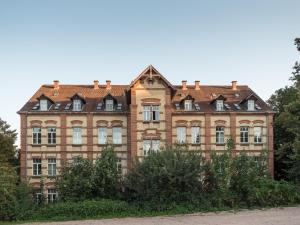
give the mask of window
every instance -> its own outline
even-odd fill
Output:
[[[254,127],[254,143],[261,143],[262,141],[262,127]]]
[[[186,127],[177,127],[177,141],[180,145],[181,144],[186,142]]]
[[[112,132],[113,130],[113,144],[122,144],[122,134],[121,130],[122,131],[121,127],[113,127]]]
[[[255,104],[254,100],[248,100],[248,104],[247,108],[248,106],[248,111],[254,111],[255,109]]]
[[[122,175],[122,160],[123,159],[119,158],[117,160],[117,171],[119,175]]]
[[[54,127],[50,127],[47,129],[48,133],[48,144],[56,144],[56,128]]]
[[[156,152],[160,150],[160,140],[154,140],[148,139],[143,141],[143,146],[144,156],[146,156],[150,154],[152,152]]]
[[[40,111],[47,111],[48,109],[48,101],[44,99],[42,100],[40,100]]]
[[[192,109],[192,100],[185,100],[184,103],[184,109],[187,111],[191,111]]]
[[[48,161],[48,175],[51,176],[56,176],[56,158],[49,158]]]
[[[73,100],[73,111],[81,111],[81,100],[77,99]]]
[[[113,111],[113,100],[106,100],[106,108],[105,106],[106,111]]]
[[[216,129],[216,144],[224,144],[224,127],[222,126],[217,126]]]
[[[200,142],[200,127],[197,127],[195,126],[191,128],[192,134],[192,144],[199,144]]]
[[[37,189],[34,191],[35,195],[35,200],[37,204],[38,204],[42,203],[43,195],[41,189]]]
[[[80,127],[74,127],[73,130],[73,144],[78,145],[82,144],[82,131]]]
[[[157,105],[152,105],[154,106],[147,105],[149,106],[144,106],[144,110],[143,113],[144,117],[144,121],[159,121],[160,119],[160,107]]]
[[[48,189],[48,196],[47,201],[50,202],[55,202],[57,198],[57,193],[55,189]]]
[[[151,119],[151,106],[144,106],[144,110],[143,113],[144,117],[144,121],[150,121]]]
[[[216,103],[216,110],[219,111],[223,111],[224,109],[224,107],[223,100],[217,100]]]
[[[249,130],[248,126],[242,126],[240,129],[240,142],[243,143],[248,143],[248,128]]]
[[[41,158],[33,158],[33,175],[37,176],[42,174],[41,167]]]
[[[98,129],[98,144],[106,144],[107,142],[107,128],[105,127],[101,127],[99,128]]]
[[[33,133],[32,138],[33,136],[33,144],[41,144],[41,128],[39,127],[34,127],[32,131]]]

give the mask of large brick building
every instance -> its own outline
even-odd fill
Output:
[[[236,144],[233,153],[245,152],[253,156],[257,155],[264,149],[268,150],[270,172],[273,173],[273,113],[266,103],[246,85],[237,85],[237,81],[232,81],[232,85],[214,86],[201,85],[198,80],[192,85],[187,85],[187,81],[182,81],[182,85],[173,85],[150,64],[130,85],[115,85],[108,81],[103,85],[99,85],[98,81],[94,81],[94,85],[62,85],[56,80],[53,85],[42,85],[38,90],[19,112],[21,119],[21,175],[23,179],[28,179],[34,186],[38,186],[42,175],[46,176],[45,184],[50,199],[55,198],[53,178],[59,171],[62,161],[69,160],[79,155],[90,159],[95,160],[107,144],[113,144],[119,160],[118,168],[125,174],[134,159],[146,156],[150,150],[156,151],[176,143],[185,143],[190,150],[202,150],[206,158],[210,158],[210,150],[220,152],[225,150],[226,139],[232,137]]]

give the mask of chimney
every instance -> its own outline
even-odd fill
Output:
[[[58,80],[54,80],[53,82],[54,86],[54,90],[58,90],[59,88],[59,81]]]
[[[109,90],[111,89],[111,81],[110,80],[106,80],[106,89]]]
[[[195,82],[195,90],[200,90],[200,82],[201,81],[197,80]]]
[[[94,80],[94,89],[99,89],[99,81],[98,80]]]
[[[186,80],[182,80],[182,90],[187,90],[187,86],[186,88],[187,81]]]
[[[237,81],[233,81],[231,82],[232,84],[232,90],[237,90]]]

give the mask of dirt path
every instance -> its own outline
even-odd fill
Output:
[[[242,211],[235,213],[229,212],[215,213],[193,214],[188,215],[168,216],[153,217],[135,218],[108,219],[98,220],[72,221],[65,222],[61,222],[41,223],[44,225],[120,225],[168,225],[172,224],[177,225],[235,225],[300,225],[300,207],[289,207],[287,208],[279,208],[264,210],[260,210]],[[32,223],[35,225],[40,223]]]

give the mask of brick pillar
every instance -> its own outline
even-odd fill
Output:
[[[236,151],[236,113],[230,113],[230,135],[234,142],[234,148],[232,150],[232,156],[235,156],[237,152]]]
[[[128,120],[128,134],[130,134],[128,138],[129,142],[128,143],[128,152],[127,161],[128,169],[130,169],[132,168],[132,164],[135,159],[137,155],[137,112],[136,97],[136,93],[134,89],[134,87],[131,91],[131,99],[130,112]]]
[[[67,159],[67,148],[66,144],[67,140],[66,141],[67,135],[66,118],[66,114],[61,114],[60,118],[61,120],[61,159],[62,161],[66,161]]]
[[[211,142],[211,114],[205,114],[205,158],[209,160],[210,158]]]
[[[273,135],[273,114],[269,114],[267,118],[268,124],[267,123],[268,135],[268,149],[269,169],[271,176],[274,177],[274,152]]]
[[[21,114],[20,117],[20,137],[21,135],[20,144],[21,147],[20,152],[20,176],[22,181],[26,181],[27,177],[27,115],[23,114]]]
[[[172,145],[172,114],[171,97],[171,92],[169,88],[167,89],[166,90],[166,97],[165,112],[166,130],[166,147]]]
[[[93,115],[89,113],[87,116],[87,156],[89,160],[93,160]]]

